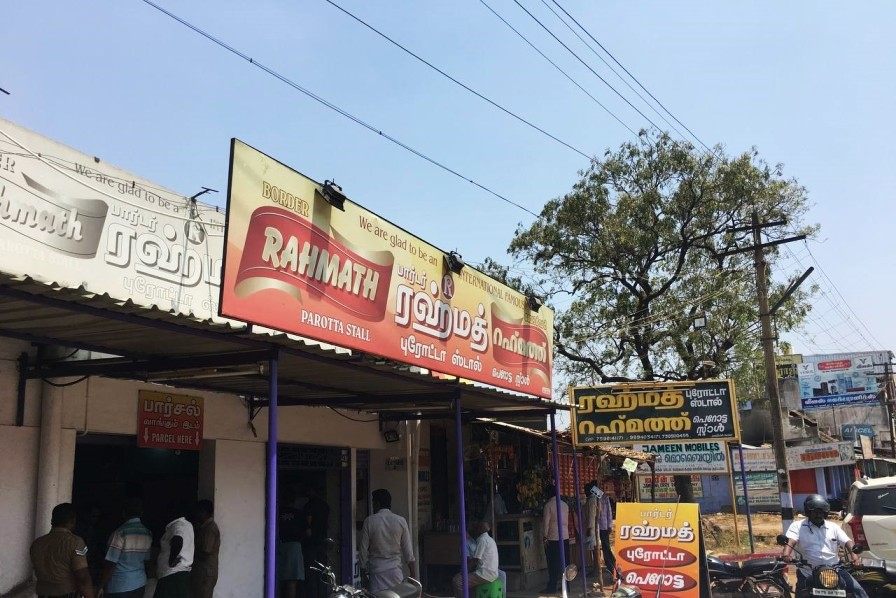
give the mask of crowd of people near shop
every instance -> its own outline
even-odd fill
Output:
[[[99,540],[96,515],[90,508],[79,526],[77,509],[70,503],[61,503],[52,510],[50,531],[32,542],[30,556],[36,579],[36,592],[39,597],[66,598],[143,598],[149,573],[153,572],[157,580],[154,598],[211,598],[218,578],[218,558],[221,542],[221,534],[214,520],[214,506],[210,500],[200,500],[191,508],[183,503],[173,502],[168,506],[167,523],[155,542],[153,533],[143,522],[143,501],[137,497],[129,497],[123,501],[118,525],[105,541]]]

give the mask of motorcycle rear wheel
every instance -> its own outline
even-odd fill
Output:
[[[747,595],[763,598],[793,598],[790,589],[772,580],[766,579],[755,579],[750,581],[750,586]]]

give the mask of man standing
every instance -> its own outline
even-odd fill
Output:
[[[296,492],[292,487],[286,487],[282,490],[279,502],[278,528],[279,540],[277,551],[277,575],[282,587],[281,596],[285,598],[295,598],[301,594],[300,586],[304,584],[305,574],[304,559],[301,541],[305,536],[307,529],[306,519],[302,512],[295,506]]]
[[[556,487],[552,484],[548,484],[545,489],[546,500],[543,511],[542,526],[543,540],[545,545],[549,579],[545,588],[540,591],[544,593],[552,593],[558,591],[562,573],[561,550],[566,557],[568,563],[569,549],[568,531],[569,511],[568,505],[564,501],[560,500],[559,526],[562,530],[563,538],[558,535],[558,516],[556,502]]]
[[[584,510],[585,536],[584,546],[592,563],[588,575],[598,571],[599,567],[598,548],[597,540],[598,536],[598,499],[600,491],[597,487],[597,482],[593,480],[585,486],[586,501]]]
[[[854,544],[838,525],[826,520],[831,505],[819,494],[811,494],[804,500],[804,513],[808,519],[793,522],[785,534],[788,540],[781,554],[785,561],[789,561],[794,547],[799,543],[799,550],[810,566],[827,565],[835,567],[848,592],[853,593],[856,598],[868,598],[867,593],[850,574],[847,570],[840,566],[839,549],[843,546],[850,551]],[[800,566],[797,570],[796,595],[801,595],[805,589],[807,576],[811,575],[811,570],[806,571]],[[857,554],[850,552],[853,563],[859,567],[861,562]]]
[[[475,547],[472,556],[467,560],[468,586],[472,591],[476,586],[492,582],[498,578],[498,571],[499,563],[497,546],[495,540],[489,535],[490,525],[484,521],[477,521],[472,523],[470,532],[475,539]],[[458,572],[453,579],[455,598],[463,598],[464,594],[462,573]]]
[[[616,562],[612,549],[610,537],[614,524],[612,505],[608,495],[598,488],[596,482],[592,491],[596,493],[598,500],[598,524],[600,547],[602,551],[605,566],[611,575],[615,576]]]
[[[319,573],[311,569],[318,562],[327,565],[326,542],[330,509],[326,501],[322,499],[318,491],[312,484],[305,489],[308,499],[303,508],[303,513],[306,519],[307,530],[302,542],[302,549],[305,567],[306,593],[306,598],[321,598],[326,594]]]
[[[166,527],[160,543],[160,551],[157,564],[157,573],[158,581],[153,598],[190,598],[190,576],[194,555],[194,534],[192,526],[184,516],[185,508],[179,505],[174,511],[174,518]]]
[[[208,500],[201,500],[197,503],[196,512],[195,549],[194,559],[190,576],[192,598],[212,598],[218,575],[218,556],[221,542],[219,529],[213,517],[214,509],[212,501]]]
[[[416,576],[416,566],[407,521],[399,515],[391,512],[391,495],[387,489],[377,489],[372,494],[372,504],[374,513],[365,519],[361,530],[359,552],[362,574],[366,572],[369,576],[369,590],[375,592],[390,588],[401,582],[403,578],[402,559],[407,564],[411,578]]]
[[[76,523],[76,510],[71,503],[62,503],[53,508],[51,518],[51,532],[36,539],[31,545],[30,555],[36,578],[36,592],[39,597],[60,596],[94,598],[94,593],[87,562],[87,548],[84,541],[72,532]]]
[[[105,598],[142,598],[147,580],[146,571],[146,562],[149,561],[152,542],[152,534],[141,521],[142,511],[142,501],[134,496],[125,500],[124,513],[126,521],[111,534],[99,585],[101,591],[105,590]]]

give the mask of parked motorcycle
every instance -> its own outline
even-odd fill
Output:
[[[861,568],[851,568],[850,572],[869,595],[875,598],[896,598],[896,564],[879,559],[861,558]]]
[[[310,568],[320,573],[324,584],[328,586],[328,598],[422,598],[422,584],[414,578],[407,577],[397,585],[374,593],[362,588],[356,588],[351,585],[339,585],[336,581],[336,577],[332,567],[318,562]]]
[[[791,598],[792,590],[786,579],[787,564],[775,557],[752,559],[739,563],[723,561],[716,556],[707,556],[707,562],[712,593],[714,597],[731,598],[764,597],[773,598]]]

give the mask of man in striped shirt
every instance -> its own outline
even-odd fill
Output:
[[[151,532],[141,523],[142,502],[139,498],[133,497],[125,500],[124,513],[126,521],[111,534],[105,560],[100,586],[106,598],[142,598],[147,579],[146,572],[146,563],[150,558],[152,539]]]

